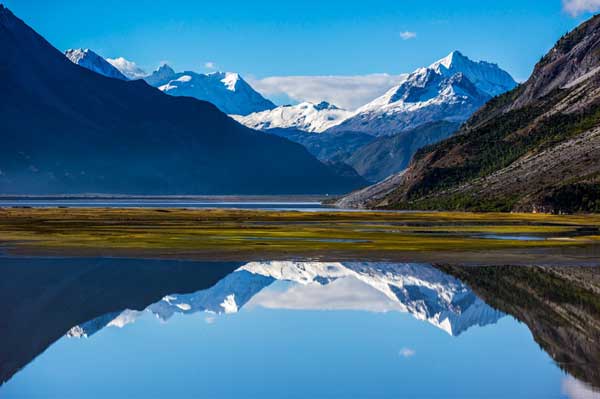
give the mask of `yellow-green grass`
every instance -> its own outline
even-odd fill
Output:
[[[54,208],[38,209],[0,208],[0,244],[9,250],[63,253],[109,254],[113,251],[135,254],[210,254],[215,257],[231,254],[282,254],[293,257],[332,253],[361,257],[369,254],[382,253],[444,251],[449,252],[559,247],[591,245],[598,242],[598,233],[593,231],[600,226],[600,215],[561,216],[537,214],[465,213],[433,212],[402,213],[380,212],[310,212],[207,209],[196,210],[174,209],[114,209],[100,208],[72,209]],[[518,234],[547,235],[558,239],[538,241],[504,240],[482,239],[478,234]],[[588,236],[575,235],[576,230],[582,228],[591,231]]]

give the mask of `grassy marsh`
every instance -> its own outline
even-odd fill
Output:
[[[321,257],[330,255],[344,258],[391,257],[395,254],[440,252],[451,253],[490,251],[512,249],[551,248],[593,245],[599,241],[600,215],[563,216],[530,214],[416,212],[412,213],[368,212],[309,212],[208,209],[188,210],[182,209],[34,208],[0,208],[0,244],[11,252],[32,252],[46,254],[76,254],[97,255],[110,254],[197,257]],[[550,239],[539,241],[518,240],[510,238],[519,235],[541,236]],[[503,240],[484,238],[486,234],[512,236]]]

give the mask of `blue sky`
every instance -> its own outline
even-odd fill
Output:
[[[60,49],[88,47],[106,57],[125,57],[150,71],[165,60],[177,70],[208,71],[207,63],[214,63],[217,69],[238,72],[255,80],[271,76],[307,75],[364,75],[376,73],[400,74],[431,63],[456,48],[471,58],[496,62],[519,80],[526,79],[535,63],[560,36],[590,16],[589,11],[600,7],[600,0],[465,0],[443,1],[403,0],[340,1],[336,0],[283,2],[279,0],[249,1],[230,0],[226,2],[159,0],[152,1],[76,0],[3,0],[6,5]]]

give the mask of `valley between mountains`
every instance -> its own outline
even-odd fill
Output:
[[[600,16],[593,17],[560,39],[552,50],[539,61],[528,81],[519,84],[495,63],[473,60],[456,50],[428,66],[400,75],[398,84],[357,109],[343,109],[329,102],[277,105],[260,93],[238,73],[177,71],[165,63],[149,74],[125,58],[106,59],[90,49],[69,49],[62,54],[3,6],[0,10],[0,46],[4,55],[6,99],[0,106],[5,144],[0,155],[0,190],[5,194],[132,194],[136,195],[311,194],[337,195],[336,206],[356,208],[544,212],[600,212],[598,111]]]

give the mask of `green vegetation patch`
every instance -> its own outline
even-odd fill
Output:
[[[524,248],[584,245],[598,241],[584,237],[577,237],[576,232],[583,227],[593,232],[600,224],[600,215],[566,217],[523,214],[427,212],[402,213],[398,212],[282,212],[276,211],[113,209],[0,209],[0,241],[10,248],[81,250],[104,252],[114,249],[120,249],[176,253],[192,253],[239,254],[263,251],[301,256],[310,253],[328,253],[359,254],[383,252],[440,251],[472,251],[511,248]],[[484,239],[483,234],[503,234],[507,235],[532,234],[556,237],[572,237],[568,239],[532,241],[513,239]]]

